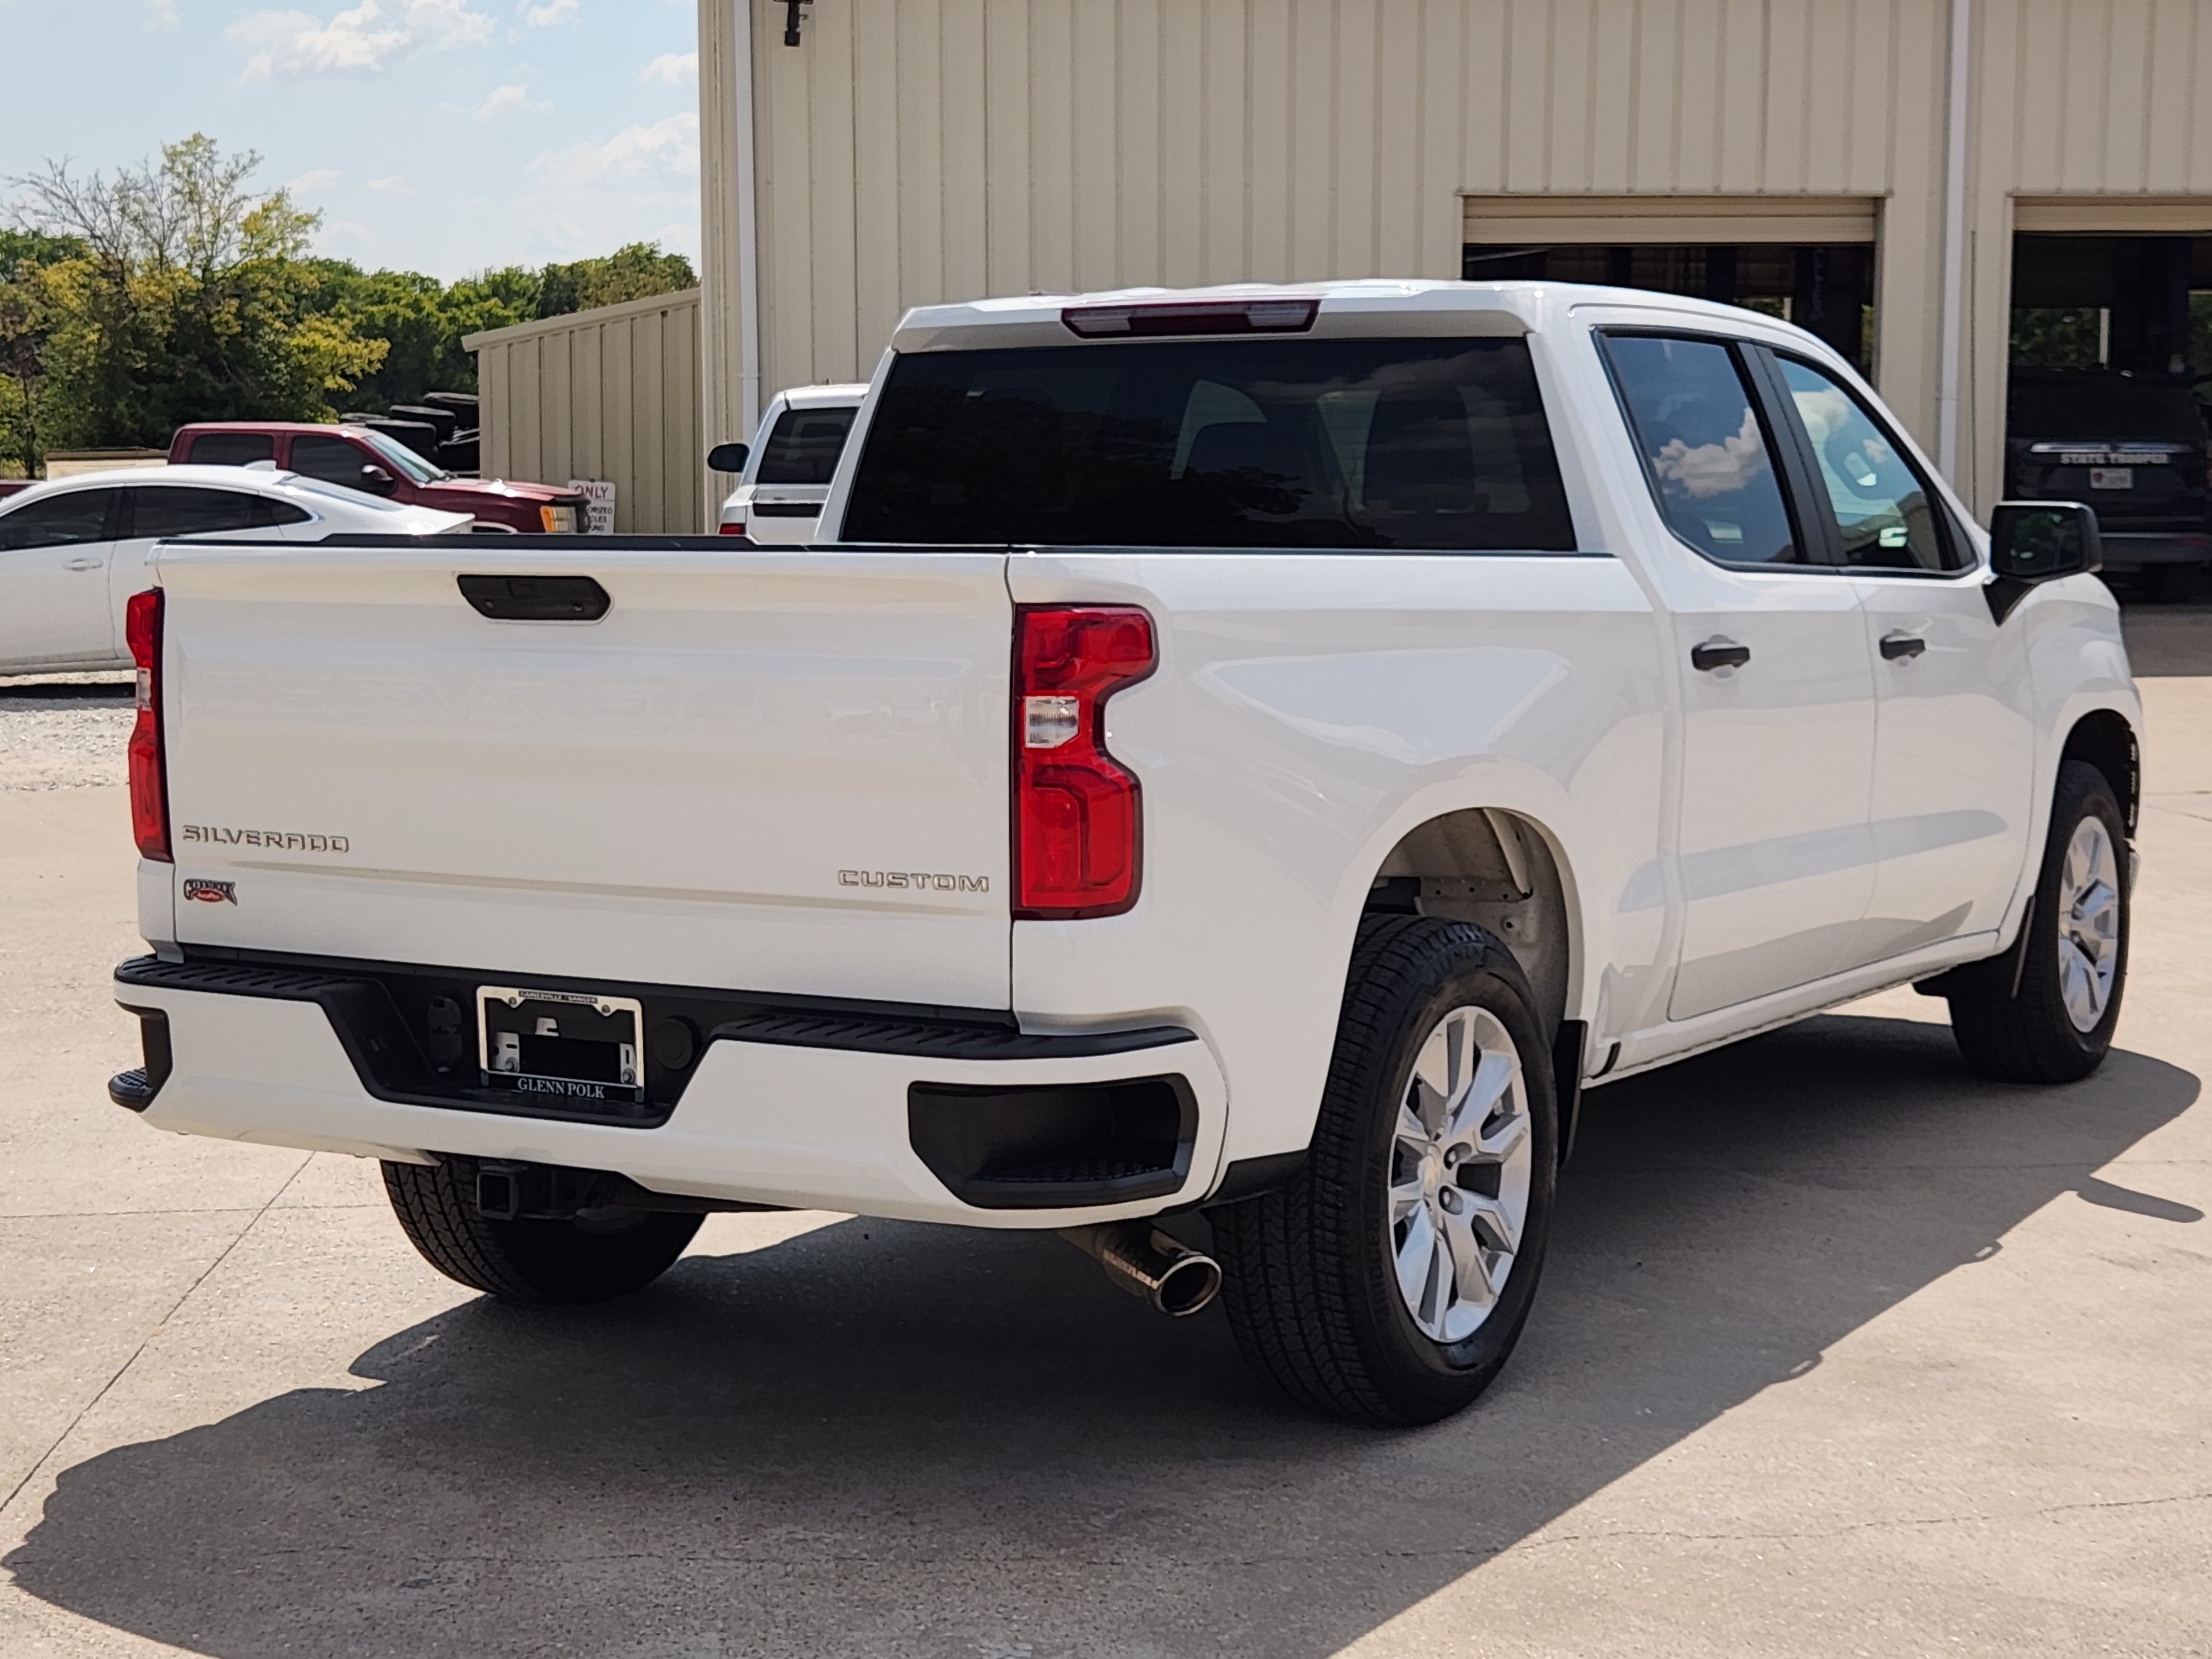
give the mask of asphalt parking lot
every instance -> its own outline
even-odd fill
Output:
[[[1958,1061],[1938,1004],[1903,991],[1592,1096],[1537,1312],[1505,1380],[1470,1414],[1418,1433],[1361,1430],[1300,1416],[1243,1370],[1218,1312],[1170,1323],[1124,1297],[1059,1242],[809,1215],[711,1218],[684,1262],[644,1295],[599,1310],[522,1313],[468,1295],[417,1260],[389,1217],[372,1164],[155,1134],[106,1102],[103,1082],[137,1054],[106,980],[137,941],[119,752],[127,687],[0,685],[0,1654],[833,1656],[1812,1655],[2212,1652],[2212,609],[2130,613],[2149,720],[2133,973],[2117,1053],[2089,1082],[2050,1091],[1979,1083]]]

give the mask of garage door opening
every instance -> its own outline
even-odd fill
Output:
[[[1713,300],[1790,320],[1824,340],[1871,379],[1874,333],[1874,247],[1867,244],[1501,244],[1469,242],[1463,246],[1462,275],[1465,280],[1551,279],[1638,288]]]
[[[2014,237],[2007,393],[2006,492],[2017,497],[2083,500],[2098,509],[2109,574],[2122,585],[2157,599],[2198,598],[2212,555],[2208,525],[2206,395],[2212,394],[2212,236],[2030,233]]]

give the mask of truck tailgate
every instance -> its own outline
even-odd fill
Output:
[[[548,975],[1000,1008],[1009,1005],[1007,713],[1011,618],[1001,554],[853,555],[748,550],[502,550],[487,538],[464,546],[162,550],[157,568],[166,595],[164,696],[179,942]],[[461,574],[591,576],[612,601],[597,622],[489,620],[463,598]]]

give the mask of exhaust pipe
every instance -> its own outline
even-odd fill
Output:
[[[1109,1279],[1122,1290],[1145,1299],[1158,1311],[1178,1317],[1196,1314],[1211,1303],[1222,1284],[1222,1270],[1213,1257],[1184,1245],[1143,1220],[1063,1228],[1059,1236],[1101,1262]]]

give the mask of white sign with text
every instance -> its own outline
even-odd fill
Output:
[[[587,501],[586,533],[595,535],[615,534],[616,485],[612,481],[570,478],[568,488],[583,495]]]

